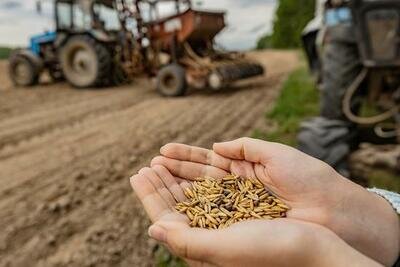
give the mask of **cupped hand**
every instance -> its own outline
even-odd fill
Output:
[[[151,166],[164,165],[173,175],[187,179],[193,179],[203,176],[208,176],[219,178],[231,173],[246,177],[255,177],[264,183],[266,187],[287,203],[293,209],[287,214],[289,218],[318,224],[329,228],[356,249],[368,256],[388,266],[392,266],[398,256],[400,244],[399,220],[391,207],[386,201],[344,178],[326,164],[294,149],[284,145],[247,138],[243,138],[230,142],[215,144],[212,150],[178,144],[168,144],[160,150],[162,156],[154,158]]]
[[[257,220],[238,223],[226,229],[220,230],[190,229],[187,217],[176,212],[174,208],[177,202],[187,200],[182,190],[190,185],[188,182],[176,177],[172,176],[166,168],[158,165],[151,168],[144,168],[138,174],[131,178],[132,186],[154,224],[149,229],[150,236],[168,246],[173,253],[187,260],[191,266],[218,266],[222,267],[229,266],[269,266],[273,267],[288,266],[316,266],[320,267],[329,266],[353,266],[374,267],[380,265],[357,252],[329,230],[314,224],[288,219],[278,219],[273,221]]]

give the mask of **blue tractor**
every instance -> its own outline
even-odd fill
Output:
[[[78,88],[97,87],[120,82],[127,77],[127,73],[132,73],[132,63],[135,59],[133,55],[135,39],[132,32],[126,29],[126,16],[121,15],[123,10],[126,6],[124,1],[106,0],[54,0],[55,31],[31,37],[29,48],[14,51],[9,60],[9,70],[11,78],[16,86],[32,86],[37,84],[42,73],[47,71],[54,80],[66,79],[72,85]]]

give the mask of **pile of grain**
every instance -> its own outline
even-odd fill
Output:
[[[281,218],[285,217],[289,207],[266,190],[264,185],[258,179],[245,179],[234,175],[230,175],[219,180],[208,177],[200,178],[194,182],[191,189],[187,188],[184,193],[189,200],[177,204],[175,209],[179,212],[187,215],[191,222],[190,225],[194,227],[213,229],[221,229],[229,226],[237,222],[253,219],[268,219]]]

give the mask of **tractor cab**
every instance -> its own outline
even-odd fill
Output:
[[[133,37],[124,27],[119,16],[119,12],[115,7],[115,0],[54,0],[55,30],[32,37],[29,48],[15,51],[10,58],[10,75],[16,86],[31,86],[37,83],[42,72],[46,70],[54,80],[59,80],[64,78],[75,87],[89,87],[105,85],[110,82],[110,70],[115,69],[112,65],[112,59],[116,53],[122,53],[122,46],[131,50]]]
[[[54,12],[55,16],[56,32],[58,33],[70,35],[71,34],[79,34],[88,33],[104,41],[110,41],[114,40],[121,29],[121,24],[119,18],[118,12],[113,5],[114,1],[110,0],[57,0],[55,3],[55,7]]]

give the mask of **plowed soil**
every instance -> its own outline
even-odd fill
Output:
[[[268,106],[272,106],[279,93],[280,86],[287,74],[300,64],[295,52],[267,51],[251,54],[267,66],[267,76],[242,83],[222,92],[193,91],[183,98],[167,99],[159,96],[146,79],[139,79],[130,85],[99,90],[76,90],[65,84],[45,84],[29,89],[13,88],[7,77],[6,62],[0,63],[0,266],[153,266],[152,251],[155,245],[147,236],[148,221],[129,185],[129,177],[156,155],[160,146],[171,141],[210,147],[213,142],[232,139],[250,134],[253,129],[265,124],[264,114]]]

